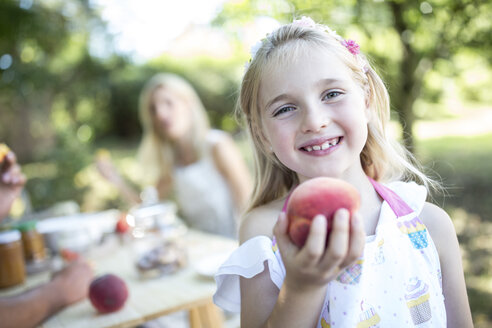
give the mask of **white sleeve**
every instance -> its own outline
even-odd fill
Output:
[[[241,300],[239,277],[251,278],[265,270],[264,262],[267,261],[271,280],[280,290],[285,276],[285,269],[275,243],[269,238],[265,236],[258,236],[249,240],[236,249],[226,261],[221,266],[215,275],[217,290],[213,297],[214,303],[226,311],[235,312],[240,312]]]

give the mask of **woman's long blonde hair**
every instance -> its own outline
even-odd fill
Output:
[[[143,129],[143,136],[138,152],[138,156],[144,176],[142,178],[145,184],[150,184],[154,185],[161,179],[169,179],[166,181],[172,181],[172,171],[175,164],[175,149],[172,142],[164,137],[160,136],[154,127],[152,110],[153,106],[153,97],[156,90],[162,87],[170,90],[183,99],[186,104],[190,106],[192,115],[191,119],[192,121],[189,137],[192,143],[193,147],[192,151],[197,155],[197,158],[201,158],[206,148],[206,137],[210,127],[208,117],[205,109],[198,95],[189,82],[179,76],[169,73],[159,73],[154,76],[145,84],[140,95],[139,104],[139,113],[140,119]]]
[[[372,68],[364,55],[360,53],[354,54],[343,44],[344,40],[334,32],[324,25],[306,26],[294,22],[280,27],[265,38],[251,61],[243,78],[240,90],[240,95],[236,109],[239,115],[243,116],[246,122],[249,136],[254,146],[255,170],[255,180],[254,189],[248,210],[270,202],[283,196],[294,186],[299,183],[297,174],[282,164],[277,158],[267,147],[264,141],[265,137],[262,129],[261,110],[258,104],[260,84],[263,74],[268,74],[272,65],[288,64],[295,59],[296,55],[307,48],[311,51],[327,50],[332,52],[336,55],[351,69],[354,80],[364,90],[371,114],[368,126],[368,135],[366,143],[360,155],[361,164],[366,174],[375,180],[385,182],[401,179],[405,180],[413,178],[422,183],[427,187],[435,182],[425,175],[411,154],[402,146],[387,135],[386,130],[390,117],[390,106],[388,92],[382,80]]]

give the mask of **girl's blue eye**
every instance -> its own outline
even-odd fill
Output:
[[[295,110],[295,107],[291,106],[286,106],[281,108],[273,114],[273,117],[275,117],[281,114]]]
[[[341,92],[337,91],[331,91],[327,93],[323,96],[323,100],[326,100],[334,98],[342,94]]]

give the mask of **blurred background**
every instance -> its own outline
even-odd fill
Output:
[[[141,133],[137,112],[139,93],[145,81],[155,73],[165,71],[180,74],[191,82],[204,102],[213,126],[231,132],[251,165],[251,153],[242,129],[233,114],[238,88],[249,54],[250,47],[278,25],[304,15],[326,24],[346,38],[356,40],[368,55],[389,87],[392,103],[393,130],[447,189],[446,193],[433,195],[433,200],[446,209],[453,219],[462,247],[469,296],[476,327],[492,327],[492,151],[492,29],[492,1],[467,0],[403,1],[368,0],[364,1],[210,0],[153,1],[148,0],[0,0],[0,142],[5,142],[16,152],[28,180],[23,200],[16,203],[10,215],[17,218],[30,211],[39,212],[69,201],[85,213],[112,208],[125,210],[127,206],[114,187],[101,178],[94,166],[94,157],[108,150],[116,165],[131,183],[140,186],[135,156]]]

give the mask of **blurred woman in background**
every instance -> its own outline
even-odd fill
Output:
[[[160,199],[172,199],[176,201],[181,217],[190,227],[209,232],[236,238],[237,216],[246,204],[252,185],[249,171],[243,158],[233,140],[227,133],[219,130],[211,129],[205,108],[193,87],[184,79],[174,74],[162,73],[154,76],[146,84],[141,92],[139,114],[143,129],[143,137],[137,154],[141,166],[143,183],[156,186]],[[101,173],[109,180],[117,185],[127,199],[134,201],[140,201],[138,194],[128,187],[116,172],[110,162],[100,160],[97,165]]]

